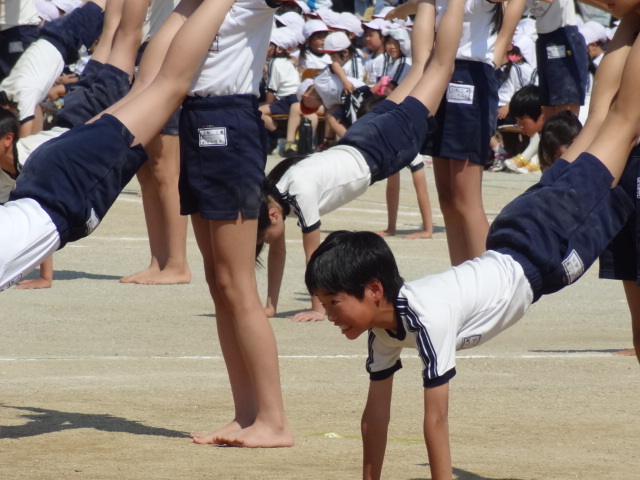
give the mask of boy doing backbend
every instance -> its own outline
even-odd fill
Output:
[[[428,49],[419,47],[433,44],[433,23],[435,18],[433,1],[427,0],[419,4],[413,35],[414,51],[412,69],[405,79],[384,101],[352,125],[336,146],[298,162],[282,174],[276,182],[267,183],[265,190],[265,202],[261,216],[266,225],[258,239],[270,245],[268,260],[268,296],[266,310],[269,316],[275,315],[286,255],[285,244],[284,217],[290,213],[296,216],[303,233],[303,245],[307,261],[320,242],[320,215],[330,212],[361,195],[374,182],[384,179],[406,167],[415,159],[427,133],[430,113],[436,110],[446,89],[453,70],[456,48],[461,34],[464,0],[451,0],[437,33],[438,42],[433,56],[427,64]],[[324,317],[324,311],[314,296],[311,311],[300,313],[293,317],[293,321],[319,321]]]
[[[632,11],[622,22],[605,69],[594,91],[597,95],[592,128],[599,124],[598,133],[591,135],[586,127],[571,148],[544,174],[539,182],[504,208],[492,224],[487,241],[488,252],[447,271],[404,284],[391,252],[380,236],[367,232],[333,232],[316,250],[308,263],[305,279],[308,290],[321,301],[329,318],[349,340],[367,332],[369,353],[367,363],[370,380],[369,394],[362,418],[363,455],[363,479],[378,479],[381,475],[389,421],[393,376],[401,367],[400,354],[404,347],[416,348],[423,363],[424,406],[424,433],[433,480],[451,480],[452,470],[448,433],[448,384],[455,374],[455,351],[484,343],[519,320],[533,302],[574,282],[586,271],[624,224],[634,206],[622,188],[617,185],[640,129],[640,93],[635,84],[640,73],[640,40],[630,47],[640,24],[638,15]],[[610,103],[620,84],[615,103]],[[605,117],[602,113],[603,106],[609,112]]]

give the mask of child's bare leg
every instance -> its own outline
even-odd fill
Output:
[[[640,91],[637,87],[637,82],[640,77],[640,40],[636,39],[625,63],[620,85],[617,95],[602,125],[593,141],[586,151],[594,155],[604,163],[614,177],[614,186],[618,181],[626,164],[631,149],[635,144],[640,132]]]
[[[258,293],[254,270],[255,240],[257,229],[257,220],[217,221],[208,221],[193,215],[194,232],[206,264],[213,261],[214,273],[207,271],[208,280],[216,282],[212,291],[218,316],[218,306],[223,317],[217,317],[218,329],[232,388],[236,413],[236,418],[220,432],[212,434],[193,434],[195,443],[214,443],[248,447],[283,447],[293,445],[293,436],[285,417],[280,384],[277,348],[273,331],[262,307]],[[239,431],[230,431],[235,423],[242,427]],[[251,418],[251,411],[255,411],[255,420],[246,427]],[[211,242],[208,250],[206,243],[208,238]]]
[[[190,282],[191,275],[186,256],[186,239],[187,217],[180,215],[178,186],[179,168],[179,143],[177,135],[158,135],[147,148],[149,155],[149,161],[143,165],[137,175],[141,186],[143,203],[151,254],[150,266],[141,271],[119,280],[123,283],[133,283],[151,285],[182,284]]]
[[[291,143],[295,142],[295,138],[298,127],[302,116],[300,108],[300,102],[295,102],[297,103],[292,104],[290,109],[289,116],[287,122],[287,128],[286,141]]]
[[[425,170],[426,169],[422,168],[412,172],[412,180],[417,197],[417,201],[422,220],[422,230],[405,236],[406,239],[428,239],[432,238],[433,229],[431,204],[427,188]]]
[[[142,38],[142,26],[145,19],[149,4],[145,1],[135,0],[126,0],[123,6],[122,17],[117,32],[113,41],[113,46],[107,58],[107,63],[116,67],[128,73],[132,79],[133,76],[136,56],[141,44]]]
[[[114,39],[122,16],[125,0],[110,0],[105,7],[104,15],[103,28],[98,42],[92,54],[92,59],[101,63],[106,63],[112,48]]]
[[[277,129],[277,125],[271,115],[270,105],[265,104],[260,106],[259,109],[262,114],[262,119],[265,125],[265,127],[268,131],[273,132]]]
[[[386,193],[387,215],[388,222],[387,227],[385,230],[377,232],[377,234],[384,237],[387,236],[394,236],[396,232],[397,219],[399,206],[400,186],[400,172],[392,175],[387,178]]]
[[[159,133],[171,115],[179,106],[187,92],[193,77],[200,67],[203,58],[213,41],[218,30],[234,0],[192,0],[188,2],[183,0],[174,11],[164,25],[168,22],[173,26],[177,22],[183,22],[183,26],[178,30],[170,44],[165,58],[157,74],[151,83],[136,94],[132,91],[123,98],[111,112],[115,116],[131,131],[135,138],[134,142],[146,145]]]
[[[640,363],[640,286],[637,285],[635,281],[622,281],[631,316],[632,334],[634,348],[623,350],[616,352],[617,355],[631,356],[636,355]]]
[[[481,255],[486,249],[486,241],[489,225],[483,206],[481,189],[482,181],[482,167],[467,161],[461,161],[434,157],[433,165],[435,178],[441,210],[443,214],[450,258],[452,265],[459,265],[465,261]]]
[[[49,288],[52,286],[53,276],[53,255],[51,255],[40,264],[39,278],[31,280],[25,280],[20,282],[15,288],[18,289],[38,289]]]
[[[614,37],[608,45],[606,54],[602,60],[594,78],[594,84],[589,107],[589,113],[583,129],[566,152],[561,157],[568,161],[574,161],[579,154],[585,151],[589,146],[605,120],[615,96],[619,88],[625,63],[636,37],[636,33],[640,27],[640,16],[631,14],[622,19]]]
[[[327,114],[325,118],[325,122],[329,125],[335,136],[339,138],[343,136],[346,132],[346,127],[341,123],[340,123],[338,119],[331,114]]]

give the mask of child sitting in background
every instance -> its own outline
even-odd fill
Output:
[[[315,19],[307,21],[302,30],[303,35],[305,39],[305,43],[300,48],[300,52],[298,64],[301,69],[321,69],[331,64],[331,60],[328,54],[324,53],[324,41],[329,32],[328,27],[320,20]]]
[[[266,101],[259,107],[266,129],[270,132],[276,132],[277,126],[271,115],[288,115],[291,105],[297,101],[296,93],[300,82],[298,71],[289,56],[292,49],[297,46],[296,33],[290,27],[273,28],[271,34],[270,43],[267,54],[268,61],[267,68],[267,76],[265,80],[266,88]]]
[[[538,132],[542,129],[545,119],[542,109],[542,104],[540,98],[540,90],[538,86],[534,85],[527,85],[516,92],[513,96],[509,105],[509,115],[515,119],[520,129],[522,134],[530,138],[529,146],[521,153],[509,159],[504,160],[504,164],[507,169],[515,173],[527,173],[540,171],[537,156],[539,137]]]

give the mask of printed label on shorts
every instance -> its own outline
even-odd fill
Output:
[[[199,147],[223,146],[227,146],[227,136],[226,127],[213,128],[209,127],[207,128],[202,128],[198,129],[199,135]]]
[[[209,52],[216,53],[217,53],[220,51],[219,46],[219,35],[216,35],[209,49]]]
[[[478,345],[480,341],[481,337],[481,335],[474,335],[472,336],[463,338],[462,343],[460,349],[465,349],[472,348]]]
[[[549,59],[553,59],[562,58],[566,57],[566,47],[563,45],[550,45],[548,46],[547,47],[547,56]]]
[[[1,292],[13,286],[18,284],[22,279],[23,277],[23,273],[21,272],[18,274],[3,285],[0,286],[0,292]]]
[[[636,182],[636,198],[639,199],[640,199],[640,177],[637,177]]]
[[[10,42],[8,45],[8,53],[20,53],[24,52],[24,47],[22,42],[20,41],[13,41],[15,42]]]
[[[96,213],[94,209],[92,207],[91,212],[89,218],[86,223],[86,227],[85,231],[87,235],[91,234],[98,226],[100,224],[100,220]]]
[[[465,104],[472,104],[474,95],[474,85],[466,85],[460,84],[450,83],[448,87],[446,97],[448,102],[452,103]]]
[[[565,271],[566,275],[567,284],[570,284],[577,280],[584,272],[584,265],[582,260],[576,251],[572,250],[566,259],[562,263],[563,267]]]

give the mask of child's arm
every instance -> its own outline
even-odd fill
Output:
[[[506,53],[513,39],[513,36],[518,23],[522,17],[523,12],[526,5],[526,0],[507,0],[504,11],[504,15],[501,28],[498,33],[494,47],[494,54],[493,61],[496,69],[506,63]]]
[[[344,71],[344,70],[340,64],[334,61],[331,66],[331,71],[338,77],[341,82],[343,86],[343,91],[346,93],[352,93],[355,89],[353,84],[349,80]]]
[[[292,321],[299,322],[305,322],[320,321],[324,319],[325,311],[315,294],[312,298],[312,310],[299,313],[292,318]],[[319,228],[311,232],[303,233],[303,245],[306,262],[307,264],[311,256],[319,246],[320,242],[320,230]]]
[[[380,478],[386,449],[388,425],[389,423],[393,381],[393,376],[386,379],[377,381],[370,381],[368,397],[361,421],[361,429],[363,445],[363,480],[376,480]]]
[[[267,264],[267,276],[268,280],[267,295],[267,300],[265,310],[267,317],[274,317],[276,313],[278,300],[285,268],[286,254],[286,250],[285,233],[284,232],[270,243]]]
[[[51,255],[40,264],[39,278],[31,280],[25,280],[20,282],[15,288],[18,289],[38,289],[49,288],[52,286],[53,276],[53,255]]]
[[[424,434],[428,455],[430,468],[433,480],[451,480],[452,476],[452,465],[449,441],[448,418],[449,386],[448,381],[446,384],[434,387],[424,389]]]
[[[612,102],[620,86],[624,66],[635,39],[636,33],[640,27],[640,16],[632,12],[623,18],[614,37],[609,44],[605,55],[596,71],[589,109],[589,113],[583,129],[569,148],[561,157],[569,162],[575,160],[579,154],[585,151],[602,125],[609,111]]]

